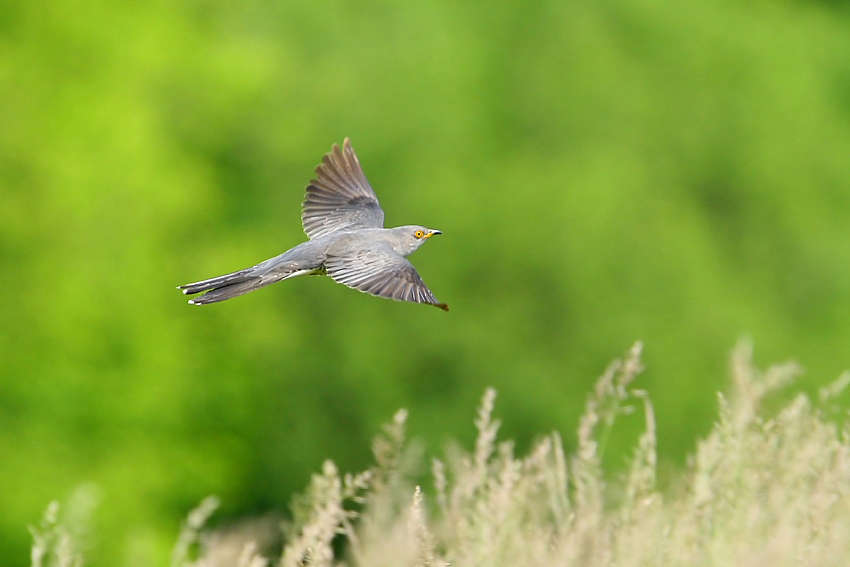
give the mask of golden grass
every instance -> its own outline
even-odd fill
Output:
[[[689,466],[670,493],[663,494],[656,488],[656,440],[653,407],[645,392],[628,388],[640,370],[641,344],[635,344],[623,361],[615,361],[598,381],[579,424],[576,454],[566,456],[559,434],[549,434],[524,457],[516,456],[511,441],[498,441],[499,422],[492,417],[496,392],[486,390],[475,421],[478,434],[473,451],[451,450],[446,460],[432,460],[433,497],[426,497],[420,487],[410,485],[411,454],[404,437],[405,411],[400,411],[373,444],[376,466],[358,475],[341,475],[329,460],[295,507],[295,521],[288,529],[283,553],[274,559],[262,557],[250,535],[229,542],[229,554],[211,538],[203,539],[203,525],[216,503],[208,499],[190,514],[172,557],[172,567],[263,566],[506,566],[727,566],[846,565],[850,557],[850,431],[826,419],[822,410],[850,381],[850,373],[821,391],[818,405],[801,393],[771,418],[763,417],[759,407],[767,394],[788,383],[798,370],[792,363],[775,366],[762,373],[752,367],[750,346],[739,345],[732,355],[733,395],[719,395],[719,416],[710,434],[698,443]],[[636,446],[621,490],[607,490],[599,448],[616,417],[636,406],[644,408],[646,427]],[[52,504],[41,527],[34,530],[33,567],[76,565],[81,558],[56,518],[56,504]],[[201,541],[201,558],[190,559],[190,549]]]

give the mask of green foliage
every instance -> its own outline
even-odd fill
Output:
[[[29,542],[22,526],[35,523],[44,504],[91,480],[104,492],[92,565],[120,565],[130,549],[162,559],[183,511],[209,492],[221,495],[225,517],[281,509],[327,457],[347,471],[366,466],[361,448],[397,406],[411,409],[410,431],[433,449],[464,428],[467,409],[491,383],[505,399],[505,434],[527,449],[537,431],[575,428],[591,376],[622,346],[640,338],[647,344],[645,385],[657,410],[660,474],[683,463],[693,437],[709,430],[722,355],[741,332],[752,335],[766,358],[796,356],[817,380],[839,373],[847,363],[850,301],[850,159],[850,32],[846,11],[829,3],[623,0],[600,2],[176,2],[8,1],[0,6],[0,284],[3,294],[0,328],[0,557],[25,557]],[[173,286],[251,265],[301,241],[298,209],[303,189],[323,152],[350,135],[391,224],[423,223],[446,234],[412,258],[425,280],[452,312],[376,300],[319,278],[301,278],[210,308],[189,308]],[[622,435],[611,435],[601,465],[618,467],[639,432],[638,419],[625,419]]]

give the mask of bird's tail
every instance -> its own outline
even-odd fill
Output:
[[[239,271],[209,279],[193,283],[177,286],[184,294],[190,295],[245,282],[254,278],[253,272],[255,272],[255,268],[247,268]]]
[[[275,269],[271,269],[263,264],[228,274],[197,282],[183,285],[178,287],[183,293],[188,295],[205,292],[203,295],[191,299],[189,303],[195,305],[201,305],[219,302],[247,293],[279,281],[303,274],[316,273],[316,269],[299,269],[295,266],[291,269],[283,269],[279,266]]]

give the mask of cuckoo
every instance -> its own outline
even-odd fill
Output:
[[[448,306],[438,300],[424,282],[407,257],[440,231],[416,225],[384,228],[384,213],[373,190],[365,176],[350,142],[346,137],[341,148],[335,143],[316,170],[316,177],[307,187],[302,209],[302,224],[308,240],[275,257],[243,270],[178,287],[185,294],[203,294],[190,299],[189,304],[200,305],[220,302],[296,276],[316,274],[329,276],[336,282],[357,290],[380,297],[432,305],[448,311]]]

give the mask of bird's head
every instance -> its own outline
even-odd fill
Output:
[[[416,225],[404,226],[394,229],[399,241],[397,251],[404,256],[407,256],[415,251],[427,240],[432,236],[442,234],[441,231]]]

